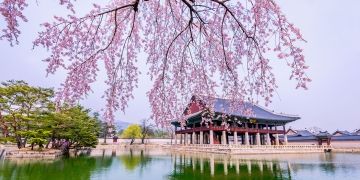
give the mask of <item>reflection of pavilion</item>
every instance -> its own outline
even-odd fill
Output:
[[[250,178],[275,179],[280,177],[286,179],[290,169],[286,167],[286,163],[282,165],[281,162],[275,161],[270,161],[250,159],[245,159],[237,158],[226,156],[220,156],[212,154],[207,154],[194,156],[185,154],[173,154],[174,171],[171,176],[175,178],[172,179],[183,179],[187,177],[185,176],[193,177],[195,180],[198,176],[201,180],[210,177],[217,179],[229,179]]]
[[[187,120],[185,126],[181,127],[180,123],[177,121],[172,122],[176,130],[175,143],[177,143],[177,139],[180,139],[180,144],[232,144],[255,145],[275,145],[286,144],[287,140],[285,132],[285,125],[290,122],[300,119],[301,117],[278,114],[261,107],[260,106],[245,102],[237,105],[229,100],[216,98],[212,102],[207,104],[214,104],[213,107],[209,107],[205,102],[205,98],[201,99],[197,97],[193,96],[190,103],[186,108],[184,112],[185,117]],[[279,134],[285,134],[284,142],[279,142]],[[208,123],[204,123],[204,119],[211,119]],[[280,130],[279,127],[283,127]]]

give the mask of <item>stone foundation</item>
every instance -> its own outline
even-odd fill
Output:
[[[262,146],[254,145],[174,145],[169,148],[177,151],[181,151],[204,152],[208,153],[227,154],[275,154],[296,153],[312,153],[327,152],[332,150],[332,146],[304,145],[260,145]]]
[[[48,149],[41,151],[34,151],[25,149],[22,149],[18,150],[14,150],[6,152],[5,158],[35,158],[50,159],[54,159],[62,156],[63,155],[62,151],[58,150],[48,150]]]

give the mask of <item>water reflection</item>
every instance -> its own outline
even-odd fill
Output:
[[[330,153],[308,154],[266,155],[239,155],[235,156],[214,154],[198,153],[187,153],[173,152],[162,149],[113,149],[95,152],[91,152],[91,156],[82,156],[69,158],[65,158],[51,161],[47,160],[6,160],[0,163],[0,179],[37,179],[41,180],[74,179],[78,180],[92,179],[96,180],[101,179],[124,179],[128,180],[149,179],[197,179],[201,180],[218,179],[320,179],[359,179],[360,175],[360,154],[344,154]]]
[[[274,155],[239,155],[235,156],[208,154],[183,154],[179,153],[173,155],[174,170],[169,175],[169,179],[191,179],[191,177],[195,179],[281,179],[335,179],[339,178],[352,179],[360,179],[360,154],[323,153],[313,154],[296,154]]]
[[[100,168],[107,167],[111,166],[112,162],[112,158],[110,157],[97,158],[80,156],[80,157],[68,159],[48,160],[26,160],[22,159],[18,160],[5,161],[0,164],[0,179],[10,179],[33,180],[43,179],[56,180],[71,179],[82,180],[86,180],[90,179],[93,171]]]
[[[169,176],[170,179],[240,179],[244,178],[251,179],[291,179],[290,169],[288,168],[283,169],[281,166],[282,162],[277,161],[273,161],[246,159],[242,159],[238,157],[230,156],[225,156],[210,154],[211,155],[203,154],[190,155],[188,154],[174,154],[173,157],[174,169]]]
[[[119,156],[119,158],[124,166],[126,170],[132,171],[139,167],[141,171],[150,163],[151,163],[151,159],[152,160],[150,156],[144,154],[144,150],[140,150],[140,154],[136,154],[135,155],[134,150],[130,149],[129,152],[131,153],[127,154],[123,154]]]

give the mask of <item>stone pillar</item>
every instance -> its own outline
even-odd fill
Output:
[[[214,138],[213,134],[213,130],[210,130],[209,135],[210,140],[210,144],[214,144],[214,142],[213,138]]]
[[[245,145],[250,145],[249,139],[249,135],[248,132],[245,132]]]
[[[279,145],[280,144],[279,141],[279,135],[277,134],[275,134],[275,145]],[[277,131],[277,126],[275,126],[275,130]]]
[[[284,133],[283,136],[284,134],[284,145],[287,145],[288,143],[286,131],[285,125],[283,125],[283,129]]]
[[[200,144],[200,132],[196,134],[196,143],[199,144]]]
[[[277,145],[281,144],[279,142],[279,135],[277,134],[275,134],[275,144]]]
[[[186,132],[184,135],[184,144],[188,144],[188,134]]]
[[[222,131],[222,138],[221,142],[222,140],[221,144],[225,145],[226,143],[227,145],[226,138],[227,140],[226,135],[226,131]]]
[[[238,136],[236,130],[234,133],[234,144],[237,145],[238,143]]]
[[[287,145],[288,143],[288,141],[287,134],[284,134],[284,145]]]
[[[192,144],[196,144],[196,133],[194,131],[192,134]]]
[[[256,145],[261,145],[260,134],[258,131],[256,134]]]
[[[271,145],[271,143],[270,134],[268,132],[266,135],[266,143],[267,145]]]
[[[203,144],[204,140],[203,131],[200,131],[200,136],[199,140],[200,138],[199,142],[200,140],[199,144]]]

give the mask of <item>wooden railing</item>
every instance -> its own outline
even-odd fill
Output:
[[[213,130],[214,131],[227,131],[245,133],[245,132],[252,133],[259,133],[266,134],[264,133],[277,134],[283,134],[286,132],[282,130],[259,129],[253,128],[234,127],[229,127],[229,129],[227,129],[223,126],[211,126],[209,127],[198,127],[187,129],[182,130],[178,130],[177,129],[176,134],[180,134],[196,132]]]

